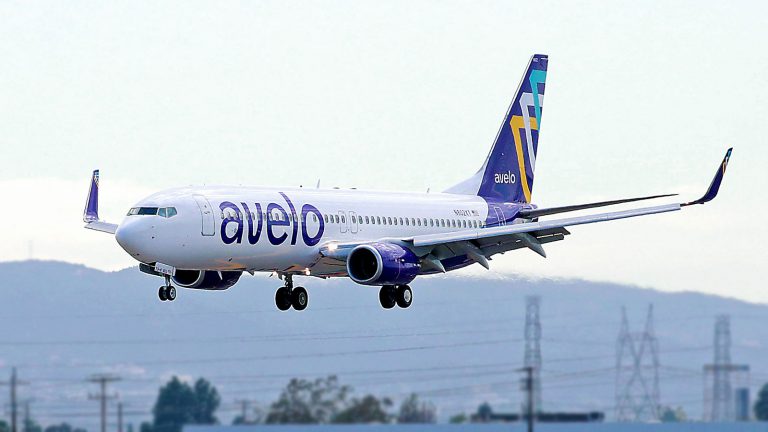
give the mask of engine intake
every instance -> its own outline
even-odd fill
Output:
[[[216,271],[198,270],[176,270],[175,274],[172,278],[176,285],[186,288],[202,289],[209,290],[226,290],[237,282],[242,274],[242,271],[224,271],[220,272]]]
[[[356,246],[350,253],[347,259],[347,272],[351,279],[360,284],[371,285],[402,285],[411,282],[420,271],[419,259],[411,250],[395,244],[378,242]]]

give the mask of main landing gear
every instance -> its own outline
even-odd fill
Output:
[[[308,302],[308,295],[306,289],[302,287],[293,287],[292,275],[286,273],[285,278],[285,285],[276,291],[275,302],[278,309],[282,311],[286,311],[292,307],[296,310],[299,311],[306,309]]]
[[[174,301],[176,298],[176,288],[171,285],[170,277],[166,275],[166,284],[160,287],[158,292],[158,296],[161,301]]]
[[[383,285],[379,293],[379,298],[381,306],[386,309],[391,309],[396,305],[402,308],[408,308],[412,302],[412,289],[407,285]]]

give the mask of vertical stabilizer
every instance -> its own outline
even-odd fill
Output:
[[[515,95],[507,111],[487,159],[479,171],[472,177],[446,190],[447,193],[470,194],[506,202],[530,203],[531,199],[545,87],[548,59],[547,55],[535,54],[531,58]]]

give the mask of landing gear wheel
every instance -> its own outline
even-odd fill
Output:
[[[168,301],[174,301],[176,298],[176,288],[173,286],[167,286],[165,290],[165,295]]]
[[[394,307],[396,303],[395,290],[394,286],[388,285],[384,285],[380,290],[379,294],[379,298],[381,306],[386,309],[390,309]]]
[[[395,298],[397,305],[401,308],[407,308],[411,305],[412,301],[412,291],[408,285],[401,285],[396,288]]]
[[[304,310],[307,306],[308,302],[308,295],[306,290],[302,287],[295,287],[291,292],[291,303],[294,309],[298,311]]]
[[[288,310],[291,306],[291,298],[290,291],[285,287],[281,287],[276,291],[275,300],[276,305],[279,310],[284,311]]]
[[[166,295],[166,288],[165,286],[161,286],[158,291],[158,296],[160,300],[160,301],[164,301],[168,300],[167,296]]]

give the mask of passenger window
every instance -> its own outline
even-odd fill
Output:
[[[419,226],[423,225],[421,223],[421,219],[417,219],[417,225]]]
[[[369,217],[367,216],[365,216],[365,223],[368,224],[369,224]]]
[[[376,224],[380,225],[381,223],[381,219],[380,217],[376,217]]]
[[[431,217],[429,220],[429,226],[432,227],[434,226],[434,221]]]
[[[345,217],[343,216],[341,216],[341,223],[345,223]]]
[[[410,226],[410,223],[408,218],[405,219],[405,224],[406,226]]]
[[[403,225],[403,218],[401,218],[403,217],[399,218],[400,225]],[[397,225],[397,222],[396,223]]]
[[[391,217],[387,217],[387,225],[392,225],[392,221]]]

